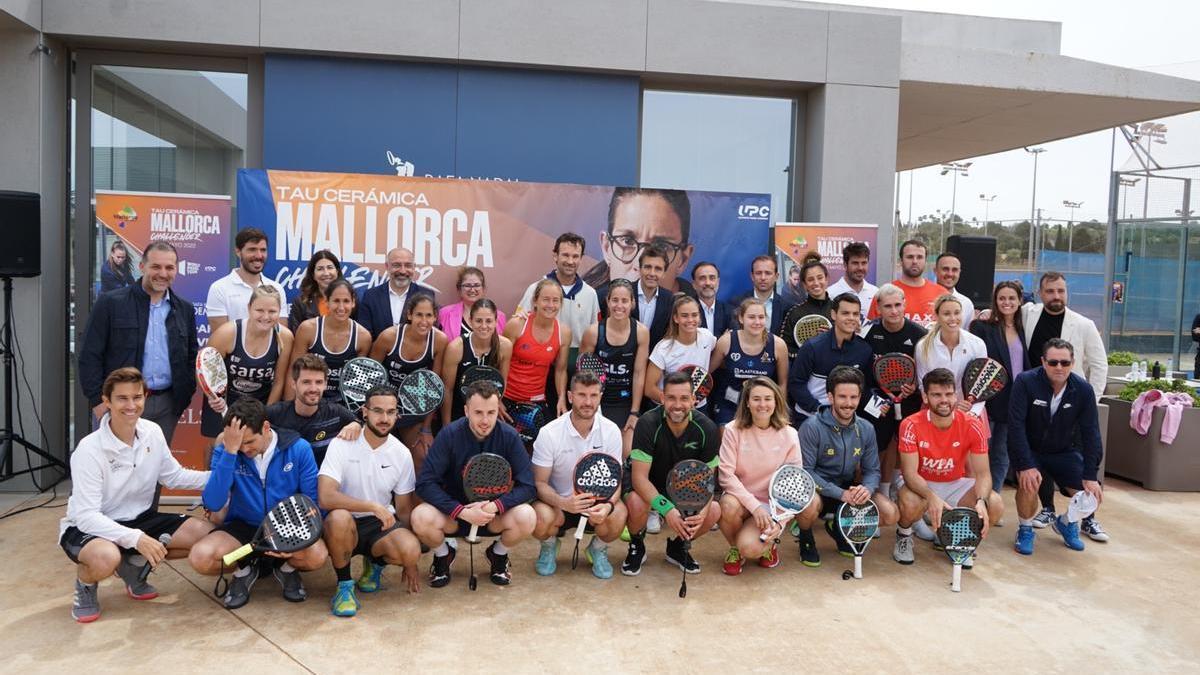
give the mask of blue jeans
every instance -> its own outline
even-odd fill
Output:
[[[992,422],[990,422],[991,437],[989,441],[989,460],[992,482],[992,490],[1000,492],[1010,467],[1010,460],[1008,452],[1007,423]]]

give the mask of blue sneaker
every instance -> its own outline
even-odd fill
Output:
[[[585,551],[586,556],[592,567],[592,571],[594,576],[600,579],[610,579],[613,575],[613,569],[608,557],[608,546],[594,538]]]
[[[549,576],[555,574],[557,563],[557,556],[560,545],[560,539],[556,537],[551,541],[544,541],[540,542],[540,549],[538,557],[535,564],[535,570],[539,576]]]
[[[331,610],[333,615],[343,617],[348,617],[355,616],[361,604],[357,599],[355,582],[351,580],[339,581],[336,592],[331,601]]]
[[[356,580],[357,589],[364,593],[372,593],[376,592],[382,588],[381,577],[384,567],[373,562],[368,556],[364,556],[363,561],[363,568],[359,578]]]
[[[1022,555],[1032,555],[1034,551],[1035,534],[1033,526],[1027,525],[1019,525],[1014,547],[1017,552]]]
[[[1076,551],[1083,551],[1085,546],[1079,535],[1080,535],[1079,523],[1069,523],[1064,520],[1065,516],[1060,516],[1052,522],[1052,529],[1062,537],[1065,545],[1069,548]]]

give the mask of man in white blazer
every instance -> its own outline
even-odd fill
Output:
[[[1097,328],[1093,321],[1067,307],[1068,294],[1066,280],[1060,272],[1048,271],[1040,278],[1038,291],[1041,303],[1025,305],[1021,308],[1025,339],[1031,362],[1039,364],[1046,339],[1058,337],[1072,344],[1075,351],[1074,371],[1089,382],[1098,400],[1103,394],[1107,381],[1107,353]],[[1052,481],[1044,480],[1039,493],[1043,508],[1034,521],[1034,527],[1044,528],[1054,520],[1053,494],[1055,487]],[[1110,537],[1092,515],[1082,520],[1081,530],[1095,541],[1106,542]]]

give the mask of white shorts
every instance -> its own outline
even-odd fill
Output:
[[[975,477],[964,477],[955,480],[943,482],[925,481],[930,490],[945,502],[949,508],[957,507],[962,498],[972,491],[975,485]],[[903,475],[898,475],[896,491],[904,485]]]

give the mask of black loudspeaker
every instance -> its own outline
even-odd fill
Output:
[[[0,276],[15,277],[35,277],[40,275],[40,195],[34,193],[7,191],[0,191],[0,235],[3,239],[3,245],[0,245]]]
[[[996,241],[995,237],[953,235],[947,238],[946,250],[957,254],[961,263],[961,273],[956,289],[971,300],[977,311],[986,308],[990,308],[991,297],[994,283],[996,256]]]

